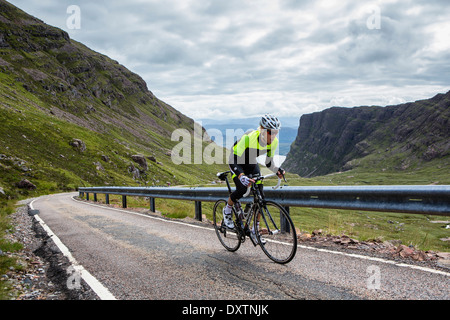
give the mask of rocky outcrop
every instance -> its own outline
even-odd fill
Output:
[[[31,190],[35,190],[37,187],[33,183],[26,179],[24,179],[17,183],[17,187],[23,189]]]
[[[148,170],[148,167],[146,159],[143,155],[132,155],[131,157],[133,161],[137,163],[143,170]]]
[[[284,166],[290,171],[306,177],[322,175],[338,171],[343,171],[351,169],[358,165],[356,160],[372,154],[379,158],[394,158],[402,153],[401,162],[392,163],[399,169],[403,170],[408,168],[408,160],[429,161],[446,156],[450,154],[450,91],[446,94],[440,94],[430,99],[393,106],[381,107],[361,107],[347,108],[333,107],[320,112],[303,115],[301,118],[297,137],[288,154]]]

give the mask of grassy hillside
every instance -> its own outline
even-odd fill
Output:
[[[171,140],[172,132],[179,128],[194,135],[194,121],[182,114],[153,95],[142,78],[117,62],[69,38],[67,33],[27,14],[4,0],[0,0],[0,251],[5,252],[19,249],[21,245],[8,243],[4,238],[5,233],[15,227],[9,224],[8,215],[14,211],[14,203],[19,199],[63,191],[74,191],[80,186],[111,185],[119,186],[197,184],[213,181],[216,171],[224,169],[224,165],[190,164],[175,165],[171,157],[172,149],[180,142]],[[0,254],[0,275],[16,262]],[[209,141],[201,141],[197,143],[205,145]]]
[[[77,186],[98,185],[136,185],[140,184],[157,185],[194,183],[198,180],[203,182],[211,180],[216,169],[208,170],[208,166],[197,167],[173,165],[169,152],[176,143],[170,140],[170,136],[157,135],[148,129],[148,135],[152,138],[152,142],[144,143],[123,130],[113,128],[107,133],[99,133],[44,112],[37,105],[40,101],[13,81],[7,82],[3,74],[0,97],[0,120],[2,124],[0,128],[0,184],[6,192],[30,194],[30,191],[17,188],[16,184],[23,179],[27,179],[37,186],[36,192],[43,193],[61,190],[74,190]],[[130,157],[137,154],[154,157],[157,163],[147,158],[148,170],[144,172],[143,168]],[[82,140],[86,146],[86,150],[82,151],[70,144],[74,139]],[[141,172],[141,178],[135,179],[131,167],[138,168]]]
[[[63,190],[74,190],[77,186],[96,185],[144,185],[191,184],[213,180],[216,166],[174,165],[171,159],[171,150],[179,142],[170,140],[172,132],[177,129],[185,129],[192,133],[194,129],[194,122],[153,95],[142,78],[106,56],[91,50],[82,44],[70,39],[67,33],[42,22],[2,0],[0,4],[0,126],[0,185],[6,194],[12,196],[16,194],[31,195]],[[34,191],[17,188],[17,183],[26,178],[37,187]],[[132,155],[143,155],[147,164],[147,168],[134,160]],[[82,141],[83,147],[78,149],[72,144],[76,139]]]

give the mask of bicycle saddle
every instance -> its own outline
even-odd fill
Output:
[[[225,180],[227,176],[229,172],[230,174],[230,171],[225,171],[227,172],[221,172],[217,173],[218,178],[223,181],[225,181]]]

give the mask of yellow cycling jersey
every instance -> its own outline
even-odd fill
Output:
[[[232,153],[230,156],[230,163],[233,163],[243,165],[249,165],[257,163],[256,158],[259,156],[267,153],[267,160],[271,161],[274,155],[278,145],[278,139],[276,136],[270,144],[262,146],[260,143],[260,130],[254,130],[247,134],[244,134],[239,141],[236,142],[232,149]]]

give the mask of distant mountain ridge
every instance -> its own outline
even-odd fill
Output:
[[[362,167],[372,168],[377,167],[381,170],[408,170],[432,163],[449,166],[450,142],[450,91],[445,94],[438,94],[434,98],[392,106],[381,107],[375,106],[366,106],[350,108],[333,107],[322,111],[304,115],[300,119],[300,124],[297,136],[288,154],[284,166],[290,171],[304,177],[323,175],[339,171],[344,171]]]

